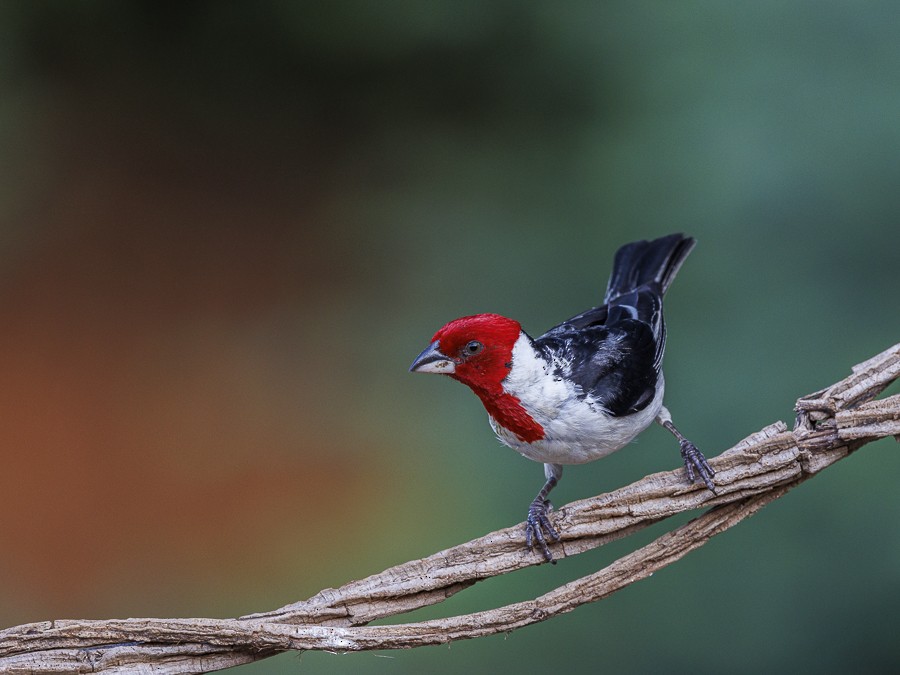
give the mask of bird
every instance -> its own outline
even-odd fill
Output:
[[[553,327],[535,339],[527,334],[518,321],[490,312],[457,318],[440,328],[410,366],[411,372],[446,375],[468,386],[482,402],[498,440],[527,458],[544,464],[545,482],[529,506],[525,523],[525,548],[532,553],[536,542],[545,561],[555,563],[548,541],[557,543],[561,537],[548,518],[553,509],[548,495],[562,477],[563,467],[598,460],[626,446],[655,421],[676,437],[687,476],[691,484],[699,480],[715,494],[714,472],[701,451],[677,429],[663,401],[665,385],[662,367],[666,336],[662,299],[696,243],[694,238],[678,233],[650,240],[635,241],[622,246],[616,251],[602,306],[593,307]]]

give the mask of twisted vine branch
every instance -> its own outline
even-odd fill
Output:
[[[208,672],[257,660],[288,650],[326,650],[341,651],[408,648],[504,632],[544,620],[602,598],[667,566],[868,442],[892,435],[900,440],[900,394],[875,401],[875,397],[900,376],[900,348],[898,344],[854,368],[851,376],[825,389],[797,400],[794,429],[779,421],[762,429],[715,458],[717,494],[686,483],[681,470],[649,475],[638,482],[609,493],[566,505],[553,516],[562,538],[553,551],[556,558],[564,558],[592,549],[673,515],[702,507],[711,507],[701,515],[594,573],[531,600],[471,614],[423,622],[382,626],[365,626],[372,621],[436,603],[482,580],[544,562],[541,557],[523,552],[521,526],[508,528],[335,589],[326,589],[309,599],[272,611],[231,619],[152,619],[44,621],[0,630],[0,673],[131,672],[141,668],[168,675]]]

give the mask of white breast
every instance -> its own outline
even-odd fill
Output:
[[[563,464],[581,464],[601,458],[625,446],[652,423],[662,407],[664,384],[661,374],[654,398],[645,409],[632,415],[617,417],[611,416],[589,397],[580,397],[581,392],[570,382],[554,377],[553,366],[537,353],[528,338],[523,333],[512,350],[513,367],[503,383],[505,390],[518,398],[525,409],[544,429],[544,439],[530,443],[524,442],[490,418],[491,427],[502,442],[530,459],[544,463]]]

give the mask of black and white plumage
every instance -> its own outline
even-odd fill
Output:
[[[534,340],[513,320],[491,313],[453,320],[436,333],[430,346],[417,358],[410,370],[446,374],[465,383],[479,396],[488,412],[491,426],[502,442],[527,457],[545,464],[546,483],[530,506],[526,526],[526,540],[529,550],[536,539],[547,560],[553,560],[546,539],[559,540],[549,520],[547,495],[561,477],[563,465],[583,463],[599,459],[627,445],[655,420],[677,436],[690,481],[699,476],[710,490],[714,489],[712,470],[698,449],[678,432],[663,404],[664,384],[662,362],[666,338],[662,299],[696,241],[678,233],[650,241],[637,241],[621,247],[616,254],[603,305],[590,309],[556,326]]]
[[[546,356],[561,353],[568,355],[571,366],[562,374],[579,385],[585,396],[595,396],[609,413],[617,416],[626,415],[643,409],[651,402],[661,370],[666,334],[663,312],[663,297],[678,270],[695,244],[695,240],[677,234],[652,241],[633,242],[618,250],[603,305],[582,313],[551,329],[534,342]]]

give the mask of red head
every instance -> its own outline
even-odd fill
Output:
[[[419,355],[410,368],[414,372],[446,374],[468,385],[477,393],[498,393],[502,390],[501,383],[511,368],[512,349],[521,332],[520,323],[496,314],[478,314],[457,319],[445,325],[433,336],[431,345]]]
[[[494,314],[481,314],[457,319],[447,324],[434,335],[432,343],[416,359],[409,370],[415,372],[445,374],[468,385],[479,398],[495,422],[510,431],[521,441],[531,443],[544,437],[544,429],[525,409],[517,397],[505,391],[502,383],[512,367],[513,346],[522,334],[519,322]]]

